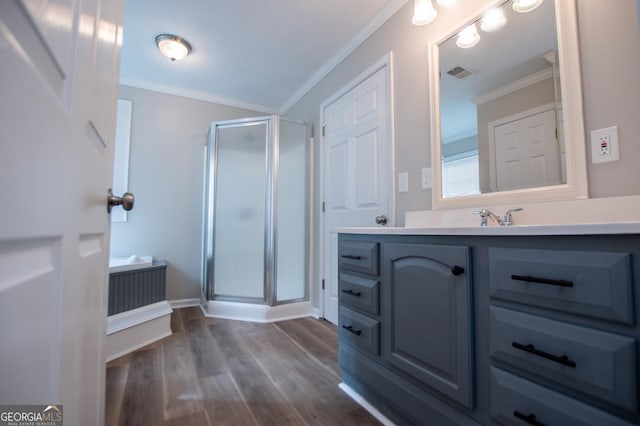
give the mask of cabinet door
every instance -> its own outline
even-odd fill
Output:
[[[395,243],[385,245],[383,250],[384,286],[387,290],[382,302],[385,312],[384,318],[388,319],[385,335],[388,340],[385,346],[385,359],[411,379],[423,383],[469,408],[473,407],[470,307],[471,287],[469,253],[469,247]]]

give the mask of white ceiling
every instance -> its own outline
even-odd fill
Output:
[[[120,82],[124,84],[262,111],[280,113],[285,111],[389,17],[405,4],[407,0],[194,0],[183,2],[164,0],[125,0],[125,10]],[[171,33],[186,39],[193,47],[192,54],[182,61],[172,62],[162,56],[155,45],[155,36],[162,33]]]

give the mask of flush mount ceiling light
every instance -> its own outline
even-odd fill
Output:
[[[492,9],[482,18],[480,26],[482,31],[489,32],[495,31],[502,27],[506,24],[506,19],[504,14],[501,9]]]
[[[529,12],[539,7],[543,2],[543,0],[513,0],[512,9],[517,12],[524,13]]]
[[[414,14],[412,19],[412,23],[417,26],[426,25],[431,22],[437,17],[437,13],[432,4],[431,0],[414,0]]]
[[[458,47],[466,49],[474,46],[480,41],[480,37],[477,30],[476,23],[470,25],[458,33],[458,38],[456,42]]]
[[[161,34],[155,37],[156,44],[163,55],[173,61],[185,59],[191,51],[191,46],[187,41],[175,35],[169,34]]]

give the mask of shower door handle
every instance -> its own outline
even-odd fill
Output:
[[[122,205],[123,209],[127,211],[132,210],[133,206],[134,206],[135,198],[133,194],[128,192],[121,197],[114,196],[110,187],[108,191],[107,210],[110,214],[113,206]]]
[[[377,216],[375,219],[376,224],[381,225],[386,225],[388,221],[388,219],[386,215],[380,215],[381,216]]]

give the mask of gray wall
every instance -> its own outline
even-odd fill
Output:
[[[111,256],[150,255],[167,260],[167,299],[172,300],[200,297],[203,183],[203,148],[207,142],[207,133],[211,122],[268,114],[125,86],[120,86],[119,97],[133,102],[130,156],[129,190],[136,196],[135,208],[130,212],[127,223],[113,223],[111,229]]]
[[[460,23],[462,19],[477,10],[484,0],[465,0],[454,10],[441,10],[437,20],[423,28],[411,25],[413,2],[409,2],[311,90],[284,115],[305,121],[315,129],[319,129],[319,105],[326,99],[389,51],[394,51],[394,66],[396,171],[409,173],[409,192],[397,194],[397,210],[398,224],[403,225],[405,211],[431,209],[431,192],[420,189],[420,169],[431,165],[430,152],[429,103],[427,49],[430,34],[439,33]],[[632,0],[578,0],[578,13],[584,98],[585,130],[588,136],[591,130],[617,125],[619,129],[621,161],[587,166],[591,197],[602,197],[640,194],[640,121],[638,117],[638,100],[640,96],[640,85],[637,80],[640,73],[640,37],[638,29],[637,1]],[[316,143],[316,185],[319,180],[319,143]],[[313,288],[314,301],[320,295],[316,283]],[[319,206],[319,191],[316,187],[316,206]],[[316,241],[320,241],[316,223],[315,232]],[[590,156],[590,148],[587,140],[587,152]]]

